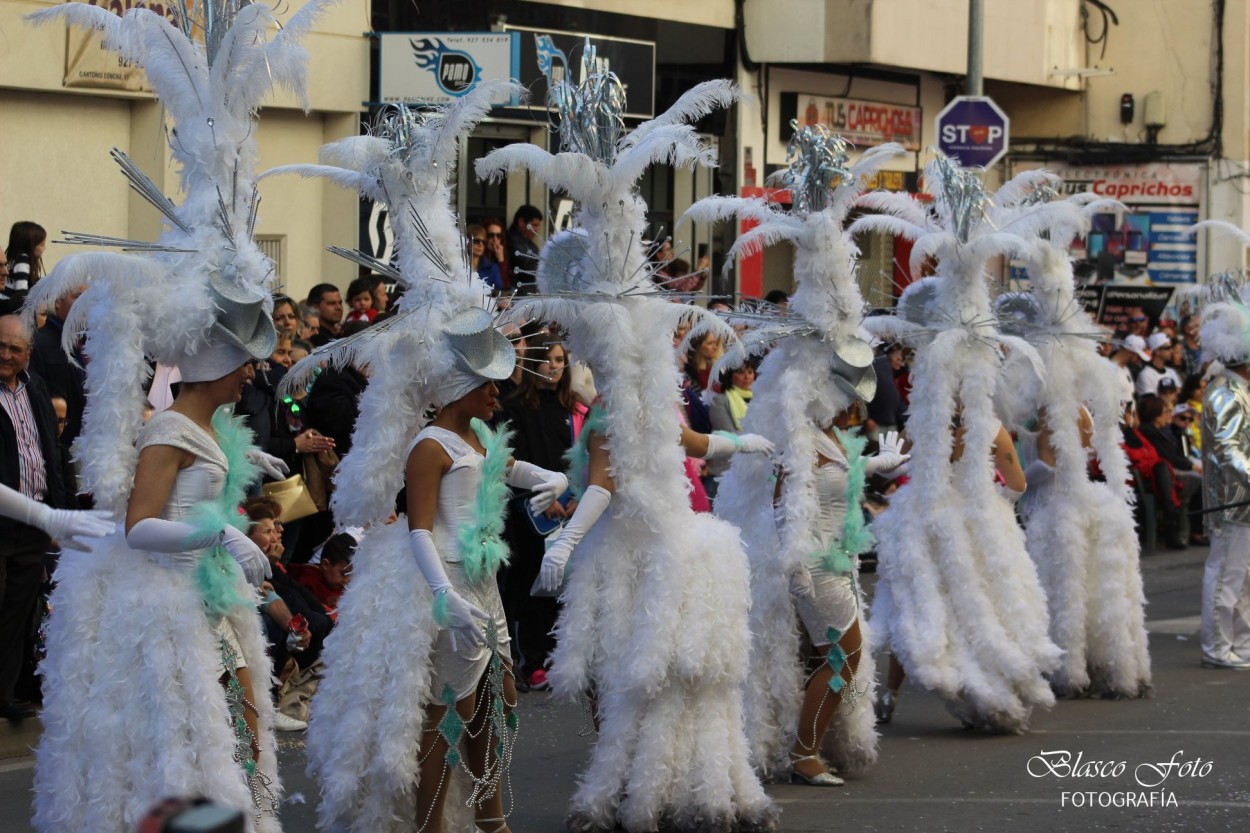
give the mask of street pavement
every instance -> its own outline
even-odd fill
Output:
[[[879,764],[837,790],[776,784],[767,788],[781,810],[780,830],[789,833],[900,831],[1110,831],[1250,831],[1250,673],[1200,669],[1197,636],[1203,549],[1148,554],[1144,560],[1155,686],[1153,699],[1134,701],[1060,701],[1052,711],[1035,715],[1029,735],[991,736],[965,732],[936,697],[914,687],[905,686],[894,722],[883,728]],[[516,833],[561,832],[565,810],[592,741],[589,719],[579,707],[553,702],[547,694],[521,694],[521,731],[510,781],[515,801],[509,824]],[[304,773],[302,735],[284,735],[281,759],[288,800],[281,813],[287,833],[314,832],[316,787]],[[30,831],[29,794],[32,776],[30,759],[0,762],[0,830],[10,833]]]

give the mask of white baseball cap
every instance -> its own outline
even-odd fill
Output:
[[[1145,361],[1150,361],[1150,354],[1148,350],[1146,341],[1138,335],[1132,334],[1124,338],[1123,343],[1123,348],[1135,353]]]
[[[1162,348],[1169,347],[1172,343],[1170,337],[1165,332],[1159,332],[1151,335],[1147,342],[1149,350],[1153,352]]]

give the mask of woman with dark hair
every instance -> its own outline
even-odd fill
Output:
[[[12,225],[6,250],[9,271],[0,298],[0,314],[15,313],[21,306],[28,290],[39,280],[43,273],[42,254],[46,248],[47,232],[41,225],[31,221],[18,221]]]
[[[296,303],[288,296],[281,294],[276,294],[273,298],[273,309],[271,315],[275,329],[280,333],[287,332],[295,335],[298,331],[301,323]]]
[[[566,345],[543,332],[536,340],[542,361],[533,366],[534,373],[523,373],[520,383],[503,402],[503,416],[514,432],[513,457],[549,470],[562,470],[565,466],[564,457],[573,444],[582,420],[574,420],[574,415],[588,410],[573,397]],[[524,498],[511,501],[507,529],[513,557],[502,580],[504,608],[520,665],[519,686],[544,691],[548,688],[544,666],[555,642],[550,633],[556,622],[558,607],[554,597],[531,597],[530,592],[538,573],[545,550],[545,538],[531,520]],[[563,505],[557,500],[544,513],[548,521],[563,522],[575,508],[575,500]]]
[[[500,267],[487,253],[486,229],[481,225],[473,224],[467,227],[468,237],[468,252],[471,269],[494,290],[503,290],[503,282]]]
[[[736,434],[742,433],[742,424],[752,397],[752,389],[755,384],[758,361],[752,359],[740,367],[726,370],[721,373],[719,379],[720,392],[714,394],[709,409],[712,430]],[[718,477],[729,469],[728,460],[708,462],[707,468],[709,479]],[[705,484],[710,497],[715,497],[715,480]]]

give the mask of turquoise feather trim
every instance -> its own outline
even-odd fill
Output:
[[[564,455],[566,463],[570,489],[576,500],[580,501],[589,485],[589,453],[588,442],[592,433],[604,434],[607,422],[606,410],[601,402],[595,402],[590,408],[576,441]]]
[[[509,562],[508,546],[501,539],[505,521],[505,506],[509,493],[506,477],[511,450],[509,445],[514,433],[507,428],[494,432],[480,420],[473,419],[470,426],[487,452],[481,467],[481,476],[474,502],[473,521],[462,525],[457,531],[457,541],[468,579],[475,584],[494,576],[499,568]]]
[[[238,511],[248,488],[260,475],[260,469],[247,458],[248,451],[253,447],[254,435],[245,425],[242,417],[233,417],[229,409],[223,407],[213,415],[212,424],[218,444],[227,460],[227,472],[224,489],[215,501],[198,504],[187,521],[200,533],[217,533],[229,526],[245,531],[248,524],[248,518]],[[209,613],[216,617],[225,616],[236,608],[254,605],[254,601],[244,598],[237,590],[237,580],[241,574],[240,568],[224,547],[214,545],[198,561],[195,577],[198,589]]]
[[[867,458],[862,454],[868,440],[861,435],[844,432],[834,428],[835,435],[846,456],[848,464],[848,484],[847,509],[840,538],[831,544],[829,548],[816,556],[817,563],[827,571],[837,574],[846,574],[855,572],[857,556],[872,549],[876,542],[865,522],[861,505],[865,489]]]

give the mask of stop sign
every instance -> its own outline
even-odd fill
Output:
[[[936,119],[936,130],[938,138],[938,148],[947,156],[956,160],[965,167],[989,167],[998,161],[1009,148],[1009,118],[989,97],[960,96],[956,98],[939,113]]]

